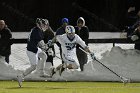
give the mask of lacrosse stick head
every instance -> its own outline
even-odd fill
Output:
[[[130,79],[123,77],[121,77],[121,81],[123,82],[124,86],[128,83],[132,82],[131,81]]]

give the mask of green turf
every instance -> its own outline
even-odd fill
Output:
[[[105,82],[23,82],[23,84],[22,88],[19,88],[17,82],[15,81],[0,81],[0,93],[140,93],[140,83],[132,83],[126,84],[124,87],[123,83]]]

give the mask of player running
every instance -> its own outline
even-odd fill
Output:
[[[48,48],[48,47],[44,42],[43,40],[44,38],[43,32],[48,28],[48,21],[47,19],[37,18],[36,21],[36,27],[32,28],[28,38],[27,45],[27,50],[26,52],[29,59],[30,63],[31,66],[25,70],[22,74],[17,76],[17,80],[19,84],[19,87],[23,86],[22,85],[23,78],[29,74],[36,69],[38,62],[38,61],[42,61],[39,63],[41,63],[40,72],[39,76],[42,77],[49,77],[49,75],[45,74],[44,71],[44,63],[46,62],[47,56],[45,52],[42,50],[47,50]]]
[[[62,59],[64,62],[64,64],[60,64],[55,70],[54,68],[54,72],[51,74],[55,74],[58,69],[59,71],[60,76],[62,73],[65,69],[65,68],[72,69],[78,69],[79,67],[79,63],[75,61],[73,56],[76,51],[75,49],[77,44],[81,45],[84,50],[89,53],[90,53],[90,54],[93,59],[95,58],[94,53],[91,52],[88,47],[82,39],[76,34],[75,35],[75,30],[73,26],[69,25],[65,28],[66,33],[62,35],[58,35],[53,38],[51,43],[47,45],[51,46],[54,42],[59,42],[61,44],[62,52]]]

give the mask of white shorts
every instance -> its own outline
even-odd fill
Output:
[[[33,52],[27,50],[26,52],[29,59],[31,65],[37,65],[38,64],[38,60],[39,56],[38,54],[43,52],[45,51],[42,51],[39,47],[37,53],[33,53]]]
[[[78,69],[79,67],[79,63],[76,61],[75,61],[73,57],[69,55],[62,54],[63,61],[67,64],[66,65],[72,64],[72,65],[74,69]]]

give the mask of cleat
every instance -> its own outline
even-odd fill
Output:
[[[22,76],[17,76],[17,79],[19,87],[22,87],[22,83],[23,79]]]
[[[59,70],[59,75],[61,76],[62,73],[65,69],[63,66],[62,64]]]
[[[52,68],[51,75],[51,77],[56,73],[55,68]]]
[[[130,81],[132,80],[122,77],[121,76],[122,80],[121,81],[123,82],[124,86],[128,83],[132,82]]]

